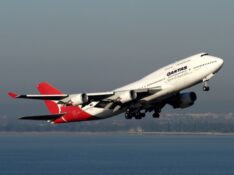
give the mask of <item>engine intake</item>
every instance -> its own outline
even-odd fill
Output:
[[[76,95],[73,95],[71,96],[69,101],[68,104],[74,106],[82,105],[83,104],[88,102],[89,100],[88,96],[85,94],[80,94]]]
[[[137,98],[137,93],[134,91],[133,90],[129,91],[121,92],[116,100],[117,101],[122,103],[126,103],[134,100]]]

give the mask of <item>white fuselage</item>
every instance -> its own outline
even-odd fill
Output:
[[[198,54],[179,61],[164,67],[148,75],[137,81],[114,90],[115,91],[140,90],[138,89],[152,89],[160,87],[161,89],[160,91],[144,98],[143,100],[150,102],[154,102],[160,100],[164,97],[171,95],[195,85],[204,81],[208,81],[215,73],[219,71],[223,64],[223,60],[219,58],[203,53]],[[114,112],[112,110],[101,108],[97,108],[93,107],[96,102],[93,102],[87,106],[82,109],[89,113],[97,117],[104,118],[110,117],[119,113],[122,111]]]

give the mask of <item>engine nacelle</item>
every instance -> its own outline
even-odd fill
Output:
[[[171,104],[173,107],[174,108],[187,108],[193,105],[197,98],[197,97],[196,93],[192,92],[188,92],[190,93],[184,93],[177,95]]]
[[[117,101],[122,103],[126,103],[134,100],[137,98],[137,93],[134,91],[133,90],[129,91],[121,92],[116,100]]]
[[[76,106],[81,105],[88,102],[89,100],[88,96],[85,94],[77,94],[79,95],[74,95],[70,96],[70,99],[68,103],[73,106]]]

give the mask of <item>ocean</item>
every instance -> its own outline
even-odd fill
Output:
[[[30,133],[26,134],[16,133],[11,134],[5,133],[0,135],[0,175],[44,175],[80,175],[150,175],[154,174],[171,175],[234,175],[234,136],[230,135],[184,135],[132,134],[119,134],[115,133],[103,134],[88,134],[66,133]]]

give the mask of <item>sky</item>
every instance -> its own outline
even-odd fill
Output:
[[[23,94],[28,93],[37,93],[36,86],[40,81],[47,81],[60,89],[65,93],[96,92],[114,89],[138,79],[168,64],[200,52],[206,52],[224,59],[225,64],[222,70],[210,81],[211,91],[207,93],[202,92],[202,84],[190,89],[197,93],[198,99],[193,107],[184,110],[188,112],[228,112],[233,111],[234,97],[233,67],[234,63],[233,55],[234,49],[234,9],[234,1],[202,0],[193,1],[183,0],[120,0],[116,1],[112,0],[79,0],[70,0],[66,1],[58,0],[20,0],[1,0],[0,5],[0,106],[0,113],[8,115],[30,114],[34,112],[38,114],[48,113],[43,103],[23,100],[14,101],[5,94],[9,91],[15,91]]]

